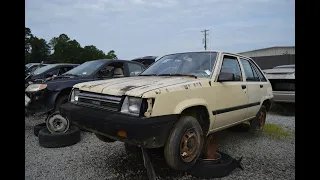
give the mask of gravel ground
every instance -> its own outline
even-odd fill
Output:
[[[31,117],[25,119],[25,179],[30,180],[40,180],[44,179],[53,180],[86,180],[90,179],[99,180],[107,180],[137,179],[141,180],[148,179],[143,164],[143,160],[126,154],[124,150],[123,143],[119,142],[109,143],[105,143],[97,139],[93,134],[86,132],[82,133],[80,142],[72,146],[61,148],[43,148],[39,146],[37,137],[33,136],[33,126],[42,122],[44,118]],[[243,156],[242,165],[245,170],[236,169],[228,176],[220,179],[225,180],[246,179],[250,180],[265,179],[295,179],[295,137],[291,136],[286,138],[278,139],[273,138],[267,135],[262,135],[256,136],[243,132],[222,131],[219,146],[219,150],[228,154],[237,159]],[[176,172],[170,169],[165,165],[164,160],[151,156],[158,179],[186,179],[184,180],[199,179],[185,173]],[[274,114],[268,114],[267,119],[267,123],[277,124],[289,130],[295,130],[295,116],[281,116]]]

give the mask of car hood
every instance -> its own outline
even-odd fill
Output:
[[[58,78],[46,81],[45,83],[47,84],[47,89],[53,91],[59,91],[66,88],[70,88],[74,86],[76,84],[89,81],[92,81],[92,78],[86,77],[60,77],[62,78]]]
[[[142,97],[144,93],[161,88],[170,86],[179,85],[186,83],[188,84],[192,82],[193,83],[197,83],[201,81],[192,77],[183,77],[161,76],[162,77],[156,76],[135,76],[137,77],[118,78],[106,80],[94,81],[83,83],[76,84],[74,87],[84,91],[88,91],[92,92],[112,95],[119,96],[126,95],[131,96]]]

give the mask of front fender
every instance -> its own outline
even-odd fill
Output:
[[[56,99],[59,93],[59,91],[50,91],[46,90],[42,92],[28,93],[25,94],[28,95],[31,100],[28,106],[26,107],[28,111],[29,111],[34,114],[38,114],[38,115],[46,113],[54,109]]]
[[[50,91],[50,95],[49,93],[45,101],[45,104],[47,104],[48,109],[53,110],[55,105],[56,98],[57,98],[60,92],[61,91],[52,91],[51,93]]]
[[[182,111],[190,107],[197,106],[205,106],[207,109],[208,110],[207,102],[206,101],[202,99],[194,98],[195,99],[191,99],[185,100],[179,103],[174,110],[174,114],[181,114]]]

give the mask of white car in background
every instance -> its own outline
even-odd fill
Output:
[[[273,88],[274,102],[295,103],[295,66],[294,64],[292,65],[285,65],[277,66],[272,69],[268,69],[264,70],[263,71],[270,82]]]

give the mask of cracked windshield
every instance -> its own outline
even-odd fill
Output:
[[[141,74],[142,76],[145,75],[192,75],[197,77],[206,78],[210,78],[211,76],[212,70],[216,60],[217,54],[216,52],[195,52],[191,53],[181,53],[168,55],[161,58]]]

